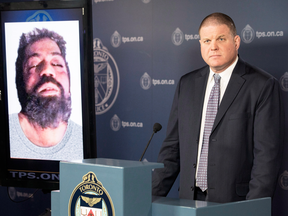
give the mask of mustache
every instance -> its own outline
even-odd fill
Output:
[[[34,87],[32,92],[35,94],[37,94],[37,91],[43,84],[48,83],[52,83],[56,85],[60,90],[61,91],[61,95],[64,95],[64,89],[62,85],[55,79],[51,76],[49,76],[43,75],[40,80]]]

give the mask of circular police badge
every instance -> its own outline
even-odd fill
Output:
[[[26,22],[32,22],[47,21],[53,21],[53,20],[50,15],[50,14],[43,10],[39,10],[37,11],[31,16],[26,19]]]
[[[110,122],[111,129],[114,131],[118,131],[121,127],[121,122],[119,117],[115,114],[111,119]]]
[[[97,180],[96,176],[93,172],[89,172],[82,177],[82,182],[76,186],[71,195],[68,206],[68,216],[81,216],[85,215],[90,216],[115,216],[115,212],[113,203],[111,198],[109,194],[103,186],[101,182]]]
[[[288,173],[286,169],[280,176],[279,179],[279,184],[282,189],[287,190],[288,190]]]
[[[251,26],[247,24],[245,28],[243,29],[241,33],[242,39],[244,43],[250,43],[254,40],[255,34],[255,33]]]
[[[94,73],[95,95],[95,101],[96,115],[102,114],[108,111],[113,105],[117,98],[119,90],[120,83],[120,79],[119,72],[117,65],[114,59],[108,51],[107,47],[104,47],[100,39],[96,38],[93,41],[93,46],[94,68]]]
[[[112,34],[111,39],[111,45],[116,48],[120,46],[121,42],[121,35],[116,31]]]
[[[176,30],[172,33],[172,37],[171,38],[174,45],[178,46],[182,44],[184,40],[184,35],[182,31],[178,28],[176,28]]]
[[[148,73],[145,72],[142,76],[140,80],[140,86],[143,88],[141,89],[148,90],[151,86],[151,78],[148,74]]]
[[[283,73],[285,74],[280,78],[280,85],[282,90],[286,92],[288,91],[288,72]]]

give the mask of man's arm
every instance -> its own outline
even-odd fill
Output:
[[[272,197],[274,192],[281,162],[284,126],[284,113],[281,95],[281,90],[278,81],[271,77],[266,83],[258,100],[254,124],[254,158],[249,187],[249,191],[246,198],[249,199],[264,197]]]
[[[152,178],[152,195],[159,196],[166,196],[169,192],[180,171],[180,166],[179,145],[178,122],[178,107],[179,83],[176,90],[168,123],[167,127],[167,131],[166,138],[163,143],[158,156],[158,163],[164,163],[164,168],[156,169],[154,170]]]

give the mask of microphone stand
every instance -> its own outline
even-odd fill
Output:
[[[149,140],[143,153],[142,154],[141,158],[138,160],[141,161],[150,143],[155,133],[155,132],[154,130]]]

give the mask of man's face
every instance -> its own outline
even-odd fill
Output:
[[[35,90],[35,87],[39,82],[43,76],[52,77],[59,83],[61,84],[64,90],[64,94],[66,97],[70,95],[70,85],[69,80],[68,71],[66,67],[65,61],[61,55],[61,52],[58,46],[55,42],[48,38],[45,38],[35,42],[31,45],[26,48],[26,57],[23,69],[24,74],[23,75],[25,86],[26,91],[28,94],[35,93],[39,96],[43,97],[54,96],[60,96],[61,92],[60,88],[55,84],[51,82],[45,83],[39,86]]]
[[[71,112],[71,105],[70,86],[68,70],[64,59],[61,55],[60,49],[56,43],[48,38],[44,38],[32,44],[26,48],[25,56],[26,56],[23,67],[23,74],[25,89],[27,97],[21,112],[27,116],[30,123],[39,125],[43,128],[57,128],[61,122],[68,122]]]
[[[240,43],[240,38],[238,35],[234,37],[230,31],[227,25],[221,24],[220,25],[215,23],[210,23],[205,25],[201,28],[199,33],[201,39],[199,40],[201,47],[201,54],[203,59],[211,68],[213,72],[217,73],[221,73],[231,65],[235,60],[237,56]]]

